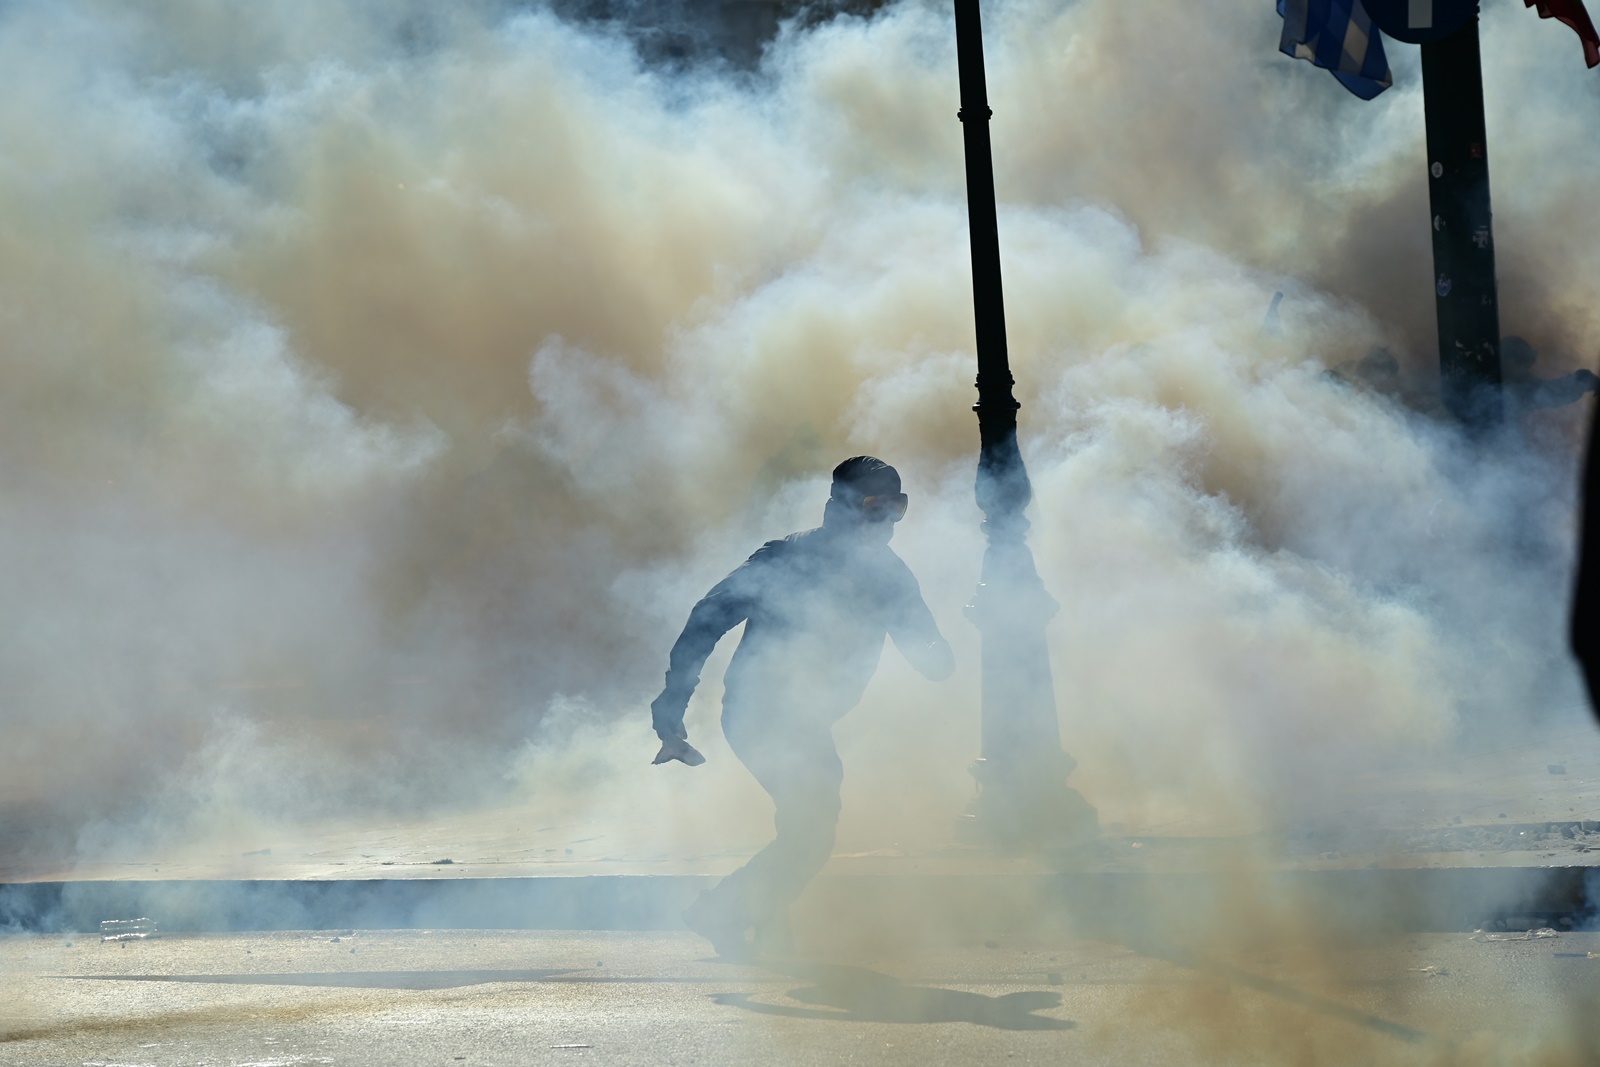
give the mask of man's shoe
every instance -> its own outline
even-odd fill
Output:
[[[718,956],[729,959],[747,959],[754,955],[750,942],[744,937],[750,925],[728,908],[723,906],[707,893],[703,893],[683,914],[683,920],[692,931],[709,941]]]

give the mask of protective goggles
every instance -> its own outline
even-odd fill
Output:
[[[879,494],[866,496],[861,499],[860,507],[869,520],[874,522],[885,521],[898,522],[905,516],[908,506],[908,496],[902,492],[892,494]]]

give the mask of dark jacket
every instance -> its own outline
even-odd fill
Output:
[[[720,637],[743,621],[746,629],[725,676],[724,716],[750,715],[831,723],[849,711],[859,700],[880,659],[886,634],[918,671],[935,681],[950,676],[954,661],[908,566],[885,544],[871,544],[827,525],[767,543],[697,603],[671,652],[665,691],[653,706],[654,725],[661,736],[682,736],[682,716],[706,660]]]

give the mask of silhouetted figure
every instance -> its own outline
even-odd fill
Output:
[[[1507,415],[1512,416],[1564,406],[1600,390],[1600,376],[1583,368],[1556,378],[1539,378],[1532,373],[1539,354],[1524,338],[1513,335],[1501,339],[1502,394]],[[1349,360],[1323,373],[1329,381],[1398,400],[1419,413],[1441,418],[1449,415],[1434,392],[1407,388],[1397,360],[1386,347],[1373,347],[1361,360]]]
[[[1579,543],[1570,631],[1572,649],[1582,668],[1592,711],[1600,718],[1600,436],[1592,423],[1581,486]]]
[[[724,956],[747,950],[746,934],[753,929],[762,948],[786,949],[789,906],[826,862],[834,842],[843,773],[830,728],[857,703],[877,666],[886,634],[921,674],[938,682],[953,673],[953,657],[921,595],[915,576],[887,545],[908,504],[896,470],[879,459],[860,455],[838,465],[821,527],[767,543],[697,603],[671,652],[664,691],[652,704],[653,724],[663,743],[655,763],[677,759],[694,766],[704,759],[688,742],[682,718],[705,661],[721,636],[743,621],[746,629],[725,675],[722,726],[730,747],[774,800],[776,840],[694,903],[683,918]]]
[[[1504,393],[1510,414],[1564,406],[1600,389],[1600,377],[1588,369],[1580,369],[1567,375],[1547,379],[1534,376],[1532,370],[1538,358],[1537,350],[1522,337],[1511,335],[1502,339],[1501,354]]]
[[[1347,361],[1334,368],[1324,371],[1324,376],[1329,380],[1342,385],[1366,389],[1385,397],[1398,398],[1402,391],[1402,386],[1399,363],[1386,347],[1374,346],[1362,359]]]

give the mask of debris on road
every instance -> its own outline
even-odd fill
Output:
[[[104,920],[100,922],[101,941],[106,942],[136,940],[144,940],[157,934],[157,924],[153,919],[143,918],[119,920]]]
[[[1525,931],[1518,933],[1508,933],[1502,934],[1488,933],[1481,929],[1475,930],[1470,939],[1481,942],[1496,942],[1529,941],[1538,939],[1553,938],[1560,936],[1558,931],[1552,928],[1545,927]]]

